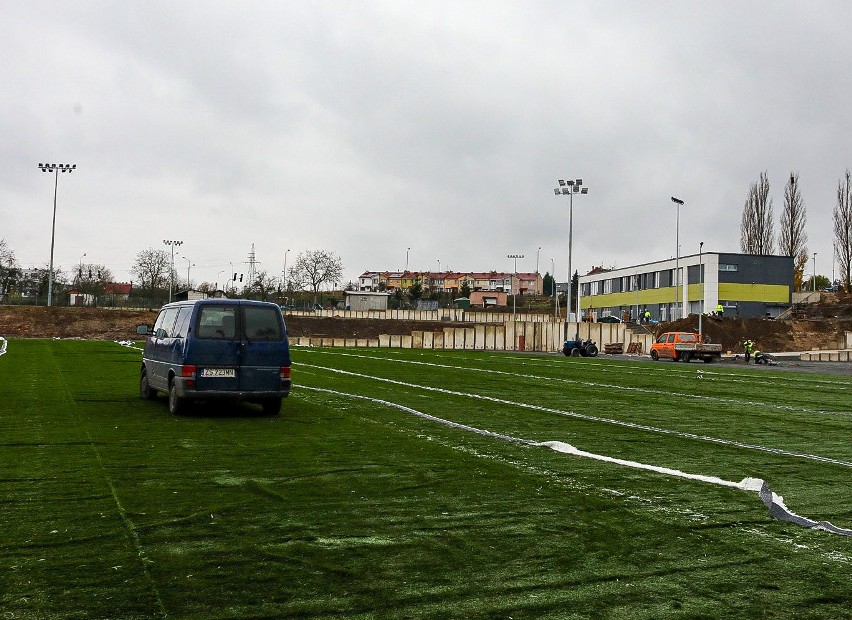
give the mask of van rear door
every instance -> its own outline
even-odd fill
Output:
[[[242,331],[242,345],[240,389],[244,391],[276,391],[282,388],[281,368],[290,366],[288,339],[280,309],[273,304],[256,304],[244,301],[241,305]]]
[[[200,392],[211,390],[216,391],[240,391],[241,340],[239,336],[239,304],[232,303],[224,304],[215,304],[199,303],[194,337],[187,351],[187,362],[196,366],[196,389]]]

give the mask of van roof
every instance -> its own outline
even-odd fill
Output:
[[[209,299],[189,300],[178,301],[165,304],[162,308],[182,307],[193,306],[197,304],[204,305],[250,305],[271,306],[278,307],[276,303],[262,301],[242,299],[214,298],[207,298]]]

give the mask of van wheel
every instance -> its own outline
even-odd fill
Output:
[[[691,354],[688,352],[684,352],[681,356],[682,361],[685,363],[689,363],[691,359]]]
[[[282,406],[282,398],[273,398],[262,401],[263,412],[268,415],[275,415],[279,414]]]
[[[140,378],[140,396],[145,400],[154,400],[157,395],[157,390],[153,388],[149,385],[146,368],[142,368]]]
[[[652,350],[650,354],[652,360],[654,361],[658,361],[659,357],[658,353],[656,350]]]
[[[185,412],[186,408],[186,399],[179,397],[177,392],[176,383],[173,379],[169,386],[169,398],[168,400],[170,412],[174,415],[179,415]]]

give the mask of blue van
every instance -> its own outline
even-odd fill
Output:
[[[281,310],[276,304],[256,301],[224,299],[206,299],[171,303],[162,308],[152,329],[145,325],[138,326],[137,333],[149,336],[144,348],[140,377],[140,396],[151,401],[160,391],[168,394],[169,409],[174,415],[183,412],[189,402],[197,400],[229,399],[260,403],[267,414],[279,414],[283,398],[288,396],[291,387],[289,342]]]

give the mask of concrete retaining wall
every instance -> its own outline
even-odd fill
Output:
[[[508,321],[499,324],[479,323],[464,327],[446,327],[441,331],[418,330],[406,335],[381,334],[378,338],[372,339],[301,337],[292,339],[295,346],[404,348],[409,349],[438,349],[555,352],[561,351],[567,324],[561,322],[525,321]],[[630,342],[641,341],[643,354],[647,354],[654,339],[650,334],[635,335],[622,324],[598,323],[571,323],[567,325],[568,337],[572,339],[579,333],[579,338],[595,340],[602,352],[605,345],[611,343],[623,343],[625,352]]]

